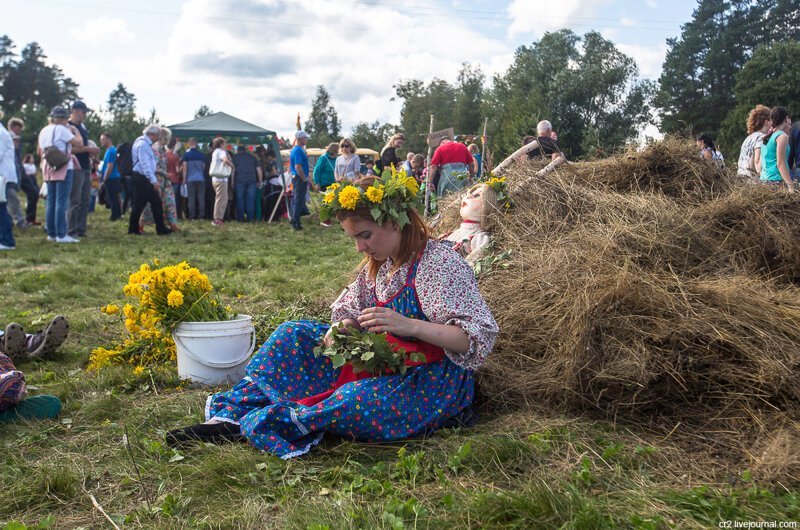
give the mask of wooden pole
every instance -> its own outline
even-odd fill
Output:
[[[482,140],[481,163],[480,173],[483,178],[484,176],[484,168],[487,168],[486,159],[485,160],[486,151],[487,133],[488,117],[486,117],[484,122],[483,133],[481,140]]]
[[[430,166],[432,154],[432,146],[428,140],[428,146],[426,166],[428,169],[426,180],[426,186],[424,210],[424,218],[427,219],[429,211],[430,189],[432,182],[432,176],[430,170]],[[434,114],[430,114],[430,118],[429,135],[428,139],[433,132],[434,124]]]

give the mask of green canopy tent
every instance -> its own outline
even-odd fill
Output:
[[[192,137],[201,143],[209,143],[218,136],[222,136],[229,140],[237,140],[242,143],[251,144],[264,144],[274,151],[280,162],[280,146],[277,141],[277,134],[273,131],[268,130],[222,112],[218,112],[189,121],[169,126],[173,136],[184,140]],[[268,219],[272,222],[280,198]],[[281,178],[284,179],[282,164],[278,163],[278,170],[281,174]],[[284,183],[283,189],[287,188]]]
[[[273,131],[262,128],[222,112],[221,111],[186,122],[169,126],[172,132],[173,137],[178,137],[184,140],[192,136],[200,143],[210,143],[216,136],[222,136],[231,139],[235,138],[249,144],[266,144],[278,154],[280,153],[280,147],[277,141],[277,134]]]

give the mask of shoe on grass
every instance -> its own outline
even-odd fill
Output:
[[[15,250],[16,248],[15,246],[11,246],[1,245],[0,243],[0,250]]]
[[[26,335],[21,325],[17,323],[13,322],[6,326],[2,344],[0,345],[5,353],[7,355],[13,360],[18,360],[23,358],[26,351]]]
[[[202,424],[198,424],[167,432],[165,436],[168,447],[185,447],[197,443],[208,443],[219,444],[232,443],[236,442],[241,443],[247,441],[241,433],[240,426],[227,422],[219,422],[221,423]]]
[[[54,352],[57,348],[63,344],[67,337],[69,329],[69,325],[66,317],[59,315],[53,319],[44,332],[34,334],[29,340],[27,345],[28,359],[44,357]]]
[[[78,243],[81,241],[80,240],[68,235],[66,236],[57,238],[55,243]]]

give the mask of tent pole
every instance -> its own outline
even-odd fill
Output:
[[[487,133],[488,117],[486,117],[484,123],[482,139],[481,168],[479,168],[482,177],[485,177],[483,169],[488,166],[486,163],[485,154],[486,156],[486,147],[487,139],[486,135]]]
[[[432,181],[432,176],[430,170],[428,170],[426,180],[426,186],[424,206],[424,219],[427,220],[429,212],[430,188]],[[430,169],[430,164],[432,153],[432,147],[430,141],[430,136],[433,132],[434,122],[434,115],[430,114],[430,121],[428,141],[428,146],[426,166]]]

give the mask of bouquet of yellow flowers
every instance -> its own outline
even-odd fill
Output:
[[[118,315],[122,318],[129,337],[109,349],[100,347],[93,350],[90,357],[89,370],[96,370],[108,365],[128,363],[135,366],[134,372],[139,373],[147,366],[170,364],[176,362],[176,351],[171,332],[180,322],[216,321],[229,320],[235,316],[230,306],[223,306],[206,275],[185,262],[160,268],[158,260],[154,260],[154,267],[143,263],[137,272],[130,274],[128,282],[122,289],[126,297],[134,299],[133,303],[125,304],[121,311],[118,305],[110,304],[100,310],[107,315]]]

